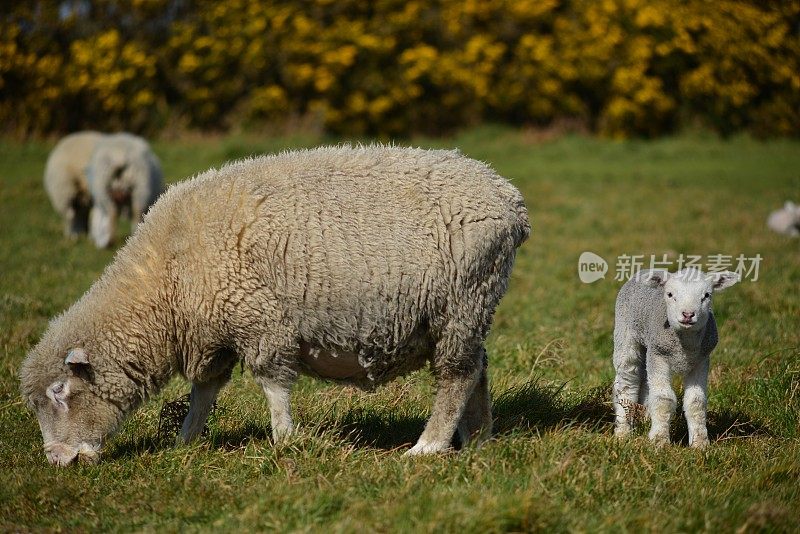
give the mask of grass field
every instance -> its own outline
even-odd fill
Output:
[[[36,420],[19,399],[17,369],[54,314],[66,308],[86,290],[113,256],[113,251],[97,251],[88,240],[66,243],[40,183],[50,143],[0,143],[0,531],[53,530],[252,530],[359,532],[366,531],[673,531],[764,532],[798,531],[800,516],[800,242],[771,233],[764,225],[768,212],[788,198],[800,199],[800,143],[793,141],[720,140],[699,133],[665,140],[614,142],[573,136],[537,144],[529,134],[488,126],[447,140],[416,140],[415,145],[460,147],[465,154],[488,162],[522,189],[535,230],[520,250],[508,293],[497,311],[488,346],[496,419],[495,437],[483,447],[440,456],[405,458],[401,454],[420,434],[431,403],[432,380],[422,371],[370,394],[303,379],[294,393],[293,408],[300,432],[288,445],[271,445],[266,401],[248,374],[237,373],[221,395],[206,437],[195,445],[174,447],[171,436],[158,435],[160,406],[188,392],[188,384],[177,380],[133,415],[107,444],[102,464],[56,469],[47,465]],[[762,255],[758,281],[748,280],[715,297],[715,309],[722,339],[713,356],[709,390],[711,447],[704,451],[689,450],[680,416],[673,429],[674,446],[652,449],[642,427],[634,438],[620,443],[612,437],[609,406],[614,296],[622,283],[614,280],[616,258],[622,254]],[[308,138],[264,139],[225,137],[155,143],[170,182],[233,158],[337,140]],[[590,285],[579,282],[578,256],[589,250],[610,261],[607,277]]]

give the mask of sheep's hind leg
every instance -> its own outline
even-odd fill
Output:
[[[294,428],[290,408],[290,395],[292,386],[296,380],[299,373],[297,362],[300,348],[297,335],[291,330],[276,330],[268,337],[262,338],[256,350],[252,351],[251,358],[244,358],[250,366],[256,381],[262,388],[268,400],[270,412],[273,441],[277,443],[283,441],[292,434]]]
[[[455,325],[438,341],[434,357],[434,370],[437,380],[437,390],[430,417],[422,434],[416,444],[405,454],[412,455],[441,452],[450,448],[453,435],[464,413],[467,404],[480,377],[483,353],[479,340],[472,338],[465,325]]]
[[[478,380],[468,401],[458,426],[458,432],[463,447],[472,442],[480,444],[491,436],[492,428],[492,422],[491,403],[487,372],[488,361],[485,349],[481,349],[483,364]]]
[[[273,442],[278,443],[283,441],[292,434],[294,427],[291,416],[290,405],[291,382],[274,380],[263,377],[256,377],[257,381],[267,396],[270,412]]]
[[[183,443],[189,443],[198,437],[201,433],[204,427],[209,414],[220,390],[229,380],[231,374],[230,369],[222,374],[210,380],[200,383],[193,383],[190,395],[190,409],[183,423],[181,431],[181,439]]]

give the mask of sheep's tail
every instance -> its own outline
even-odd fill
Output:
[[[517,248],[528,239],[532,230],[528,212],[523,199],[520,197],[515,206],[516,216],[516,224],[515,224],[512,232],[515,248]]]

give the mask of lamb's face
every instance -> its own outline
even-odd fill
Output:
[[[27,397],[28,405],[35,411],[43,438],[46,457],[52,465],[65,466],[78,459],[92,463],[98,462],[103,438],[116,423],[117,411],[114,406],[102,399],[92,392],[89,384],[81,375],[90,371],[80,348],[67,355],[70,373],[44,379],[33,371],[33,366],[27,364],[37,357],[36,348],[29,356],[21,372],[23,394]]]
[[[729,271],[705,274],[696,269],[685,269],[677,273],[671,274],[665,271],[650,271],[644,280],[648,285],[662,287],[667,313],[667,319],[670,327],[676,330],[700,330],[705,327],[711,312],[711,304],[713,293],[739,282],[739,274]]]

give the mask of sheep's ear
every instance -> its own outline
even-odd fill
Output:
[[[65,364],[80,365],[89,365],[89,360],[87,354],[83,348],[75,348],[70,350],[65,360]]]
[[[735,284],[741,280],[741,277],[738,273],[730,271],[724,271],[722,272],[711,273],[707,275],[707,279],[712,282],[712,285],[715,291],[720,291]]]
[[[786,201],[784,205],[784,209],[788,211],[794,211],[794,210],[796,207],[795,203],[792,201]]]
[[[641,283],[651,287],[657,287],[665,285],[670,276],[669,271],[658,269],[652,269],[639,272],[637,280]]]
[[[56,409],[62,412],[66,412],[69,410],[67,401],[70,391],[69,381],[56,381],[49,386],[46,391],[46,395],[51,401]]]
[[[70,350],[65,360],[72,374],[88,382],[94,382],[94,372],[85,349],[81,348],[75,348]]]

